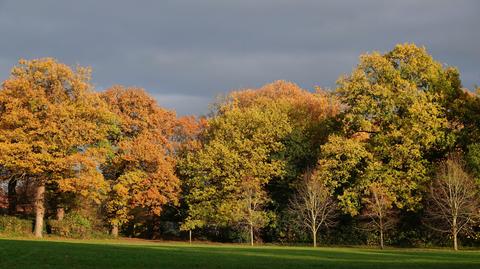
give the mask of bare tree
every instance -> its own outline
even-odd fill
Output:
[[[397,213],[393,206],[394,196],[385,186],[379,183],[373,183],[369,186],[366,197],[362,199],[364,203],[364,208],[361,216],[369,221],[363,226],[370,230],[378,231],[380,236],[379,243],[382,250],[384,247],[384,241],[385,233],[392,228],[393,228],[398,221]]]
[[[254,245],[254,233],[266,225],[268,220],[268,214],[264,210],[265,205],[269,202],[268,196],[259,180],[252,177],[245,177],[241,184],[240,192],[237,203],[239,207],[237,216],[239,219],[239,223],[241,226],[248,227],[251,247]]]
[[[317,235],[318,231],[322,226],[327,227],[333,226],[338,212],[337,209],[337,205],[332,195],[332,191],[321,177],[317,170],[313,171],[307,171],[304,175],[303,180],[297,189],[297,193],[293,197],[290,202],[290,209],[302,226],[303,226],[311,232],[313,243],[313,247],[317,247]]]
[[[448,233],[452,236],[454,250],[458,250],[458,234],[468,232],[479,216],[480,201],[478,194],[478,188],[473,177],[466,172],[465,165],[460,155],[456,154],[451,156],[440,164],[438,170],[437,175],[432,184],[430,190],[430,195],[426,209],[427,226],[437,231]]]

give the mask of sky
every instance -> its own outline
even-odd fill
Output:
[[[218,95],[235,89],[255,88],[279,79],[291,81],[310,91],[316,86],[333,89],[340,75],[350,73],[357,63],[360,54],[374,51],[387,52],[399,43],[411,42],[426,47],[435,59],[446,65],[459,67],[464,86],[470,88],[480,83],[480,0],[404,0],[400,1],[346,0],[329,1],[289,0],[192,0],[188,1],[180,0],[73,0],[0,0],[0,80],[7,79],[10,70],[20,58],[29,59],[53,57],[66,64],[92,67],[92,82],[98,91],[116,84],[145,88],[164,107],[176,110],[179,115],[194,114],[200,115],[208,113],[208,105]]]

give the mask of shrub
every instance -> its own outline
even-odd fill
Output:
[[[33,223],[32,220],[25,219],[21,219],[13,216],[0,216],[0,233],[8,235],[30,235],[32,232]]]
[[[50,220],[49,224],[52,234],[64,237],[77,238],[83,238],[90,237],[93,232],[92,224],[90,220],[83,216],[77,213],[73,212],[65,215],[62,220]]]

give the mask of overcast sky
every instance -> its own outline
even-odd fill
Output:
[[[0,0],[0,80],[7,78],[11,67],[21,58],[56,57],[59,61],[72,65],[78,64],[93,67],[93,84],[100,90],[115,84],[143,87],[154,96],[161,105],[175,110],[180,114],[204,114],[215,95],[234,89],[259,86],[280,79],[292,81],[307,89],[311,89],[316,85],[328,88],[335,88],[335,81],[341,74],[349,73],[357,63],[359,54],[376,50],[384,52],[393,48],[396,43],[411,42],[426,46],[437,60],[460,69],[465,87],[472,88],[474,84],[480,84],[480,0],[465,1],[459,0],[365,1],[241,0],[237,1],[165,0],[150,1],[92,0],[30,0]]]

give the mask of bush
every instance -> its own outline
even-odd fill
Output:
[[[91,221],[85,217],[77,213],[73,212],[65,215],[65,217],[61,220],[50,220],[49,223],[50,229],[52,234],[64,237],[77,238],[83,238],[90,237],[93,233],[93,227]]]
[[[21,219],[13,216],[0,216],[0,233],[10,235],[30,235],[32,232],[33,224],[32,220],[25,219]]]

